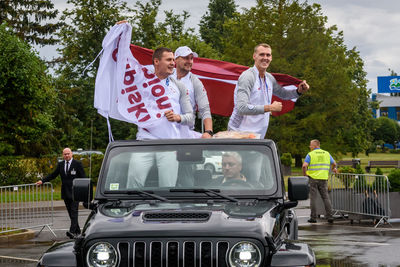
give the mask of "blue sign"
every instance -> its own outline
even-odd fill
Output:
[[[399,93],[400,91],[400,76],[380,76],[382,77],[378,77],[378,93]]]

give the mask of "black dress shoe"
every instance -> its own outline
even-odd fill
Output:
[[[66,232],[66,236],[70,238],[70,239],[74,239],[75,237],[76,236],[72,233],[68,231]]]
[[[316,219],[313,219],[311,218],[307,221],[310,223],[317,223]]]

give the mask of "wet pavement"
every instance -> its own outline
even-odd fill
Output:
[[[348,220],[337,218],[333,224],[328,224],[325,220],[320,220],[315,224],[311,224],[307,222],[310,212],[308,203],[306,202],[300,204],[296,210],[299,220],[299,240],[310,245],[316,254],[317,262],[317,266],[386,266],[400,266],[400,222],[393,222],[374,228],[373,220],[365,220],[351,224]]]
[[[309,244],[313,249],[317,258],[317,266],[386,266],[390,267],[395,266],[400,266],[400,223],[398,222],[380,226],[375,229],[372,220],[351,224],[348,220],[340,219],[335,220],[334,224],[329,224],[322,220],[315,224],[308,223],[307,220],[309,215],[308,202],[302,202],[296,210],[299,220],[299,240]],[[10,244],[0,244],[0,266],[4,267],[13,266],[36,266],[37,261],[43,253],[55,242],[68,239],[65,234],[69,226],[69,219],[66,211],[63,207],[62,203],[55,203],[56,209],[54,215],[54,225],[51,227],[57,236],[56,238],[46,227],[36,238],[27,241]],[[90,211],[85,209],[79,209],[79,222],[82,227]],[[38,231],[41,229],[34,229]]]

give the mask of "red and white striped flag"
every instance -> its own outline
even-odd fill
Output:
[[[194,61],[192,72],[197,75],[202,82],[207,92],[210,105],[211,113],[223,116],[229,116],[232,114],[234,103],[233,104],[234,97],[233,96],[235,87],[240,74],[248,68],[248,67],[228,62],[204,58],[196,57]],[[142,65],[152,65],[152,58],[153,50],[134,45],[131,44],[130,48],[133,55],[139,62]],[[301,80],[285,74],[272,73],[272,74],[280,85],[291,90],[297,87]],[[274,95],[273,94],[272,101],[282,102],[282,111],[273,113],[271,114],[275,116],[281,115],[292,110],[296,100],[283,100]]]

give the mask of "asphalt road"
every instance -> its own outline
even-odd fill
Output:
[[[330,225],[322,220],[316,224],[311,224],[307,223],[309,212],[307,203],[303,203],[296,210],[299,220],[299,237],[300,241],[307,243],[314,249],[317,257],[317,266],[400,266],[400,223],[394,223],[391,225],[384,225],[377,228],[373,227],[372,221],[368,222],[356,223],[352,225],[347,221],[341,220],[336,220],[334,224]],[[69,226],[69,219],[66,211],[61,209],[56,209],[54,216],[54,224],[52,228],[58,237],[54,237],[50,231],[45,228],[38,236],[31,240],[5,245],[0,245],[0,266],[4,267],[11,266],[35,266],[42,253],[45,251],[55,242],[68,239],[65,234]],[[81,209],[79,220],[81,227],[82,227],[89,213],[89,210]]]

